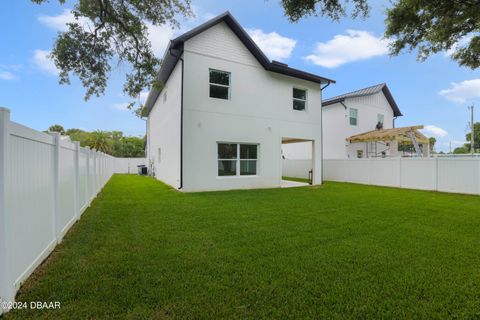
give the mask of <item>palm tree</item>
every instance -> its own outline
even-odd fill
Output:
[[[104,131],[97,130],[95,131],[90,133],[90,135],[87,141],[87,146],[98,151],[100,151],[106,153],[110,153],[112,149],[112,141],[109,133]]]

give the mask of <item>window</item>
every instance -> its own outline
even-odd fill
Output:
[[[230,96],[230,73],[228,72],[210,69],[209,72],[210,98],[215,98],[228,100]]]
[[[349,121],[350,125],[355,126],[358,124],[358,110],[353,108],[350,108],[349,113]]]
[[[257,175],[258,145],[254,144],[219,143],[217,144],[218,154],[218,176],[236,176]]]
[[[357,150],[357,158],[363,158],[363,150]]]
[[[293,88],[293,108],[294,110],[303,111],[306,109],[307,91],[305,90],[300,89],[296,88]]]
[[[384,122],[384,115],[382,114],[377,114],[377,123],[381,123],[383,126]]]

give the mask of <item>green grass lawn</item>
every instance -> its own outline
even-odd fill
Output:
[[[46,262],[25,283],[17,296],[18,301],[61,301],[61,310],[13,311],[7,315],[6,319],[90,319],[113,318],[139,319],[288,318],[385,318],[480,318],[480,197],[394,189],[338,183],[327,183],[320,187],[197,193],[180,193],[150,178],[136,176],[116,175]]]
[[[282,180],[285,180],[298,182],[309,183],[309,179],[305,178],[290,177],[286,176],[282,176]]]

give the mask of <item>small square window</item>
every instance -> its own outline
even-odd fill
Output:
[[[355,126],[357,126],[358,122],[358,110],[353,108],[350,108],[349,113],[349,121],[350,125]]]
[[[307,91],[302,89],[294,88],[293,89],[293,109],[299,111],[304,111],[306,108],[307,95]]]
[[[357,150],[357,158],[363,158],[363,150]]]
[[[210,69],[209,72],[209,87],[210,97],[215,98],[228,100],[230,96],[230,78],[231,74],[228,72]]]
[[[384,122],[384,115],[382,114],[377,114],[377,123],[381,123],[383,126]]]

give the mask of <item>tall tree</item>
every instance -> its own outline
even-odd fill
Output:
[[[396,0],[387,11],[385,36],[391,39],[391,55],[397,55],[406,50],[418,49],[418,59],[423,61],[432,54],[442,51],[452,50],[451,57],[461,65],[475,69],[480,66],[480,0],[447,1],[443,0]],[[338,20],[346,15],[349,0],[282,0],[283,10],[290,21],[295,22],[306,16],[313,15],[325,16],[334,20]],[[354,8],[351,16],[355,18],[356,16],[366,17],[369,12],[368,0],[353,0]]]
[[[48,129],[49,132],[58,132],[62,135],[65,135],[65,131],[63,127],[63,126],[56,124],[51,126]]]
[[[88,100],[93,95],[97,96],[104,94],[112,66],[123,63],[129,66],[123,89],[124,93],[133,98],[137,98],[142,90],[152,85],[162,86],[154,80],[161,61],[154,55],[148,36],[148,23],[155,26],[168,25],[173,27],[179,25],[178,16],[193,16],[190,6],[190,0],[76,0],[72,11],[75,21],[68,23],[68,30],[58,34],[53,48],[51,52],[51,57],[60,72],[60,84],[69,84],[71,74],[78,77],[86,89],[85,99]],[[48,0],[30,0],[39,5],[50,1]],[[66,0],[57,0],[61,5],[65,4]],[[129,107],[134,105],[134,100]]]
[[[474,125],[474,150],[480,150],[480,122],[476,122]],[[466,134],[466,140],[470,142],[469,144],[466,144],[466,148],[467,146],[470,151],[471,141],[471,132]]]
[[[436,142],[436,138],[434,137],[430,137],[429,140],[430,152],[432,152],[433,154],[435,147],[434,149]]]
[[[87,141],[87,145],[91,148],[105,153],[111,153],[112,145],[112,141],[109,133],[104,131],[103,131],[98,130],[91,133]]]

